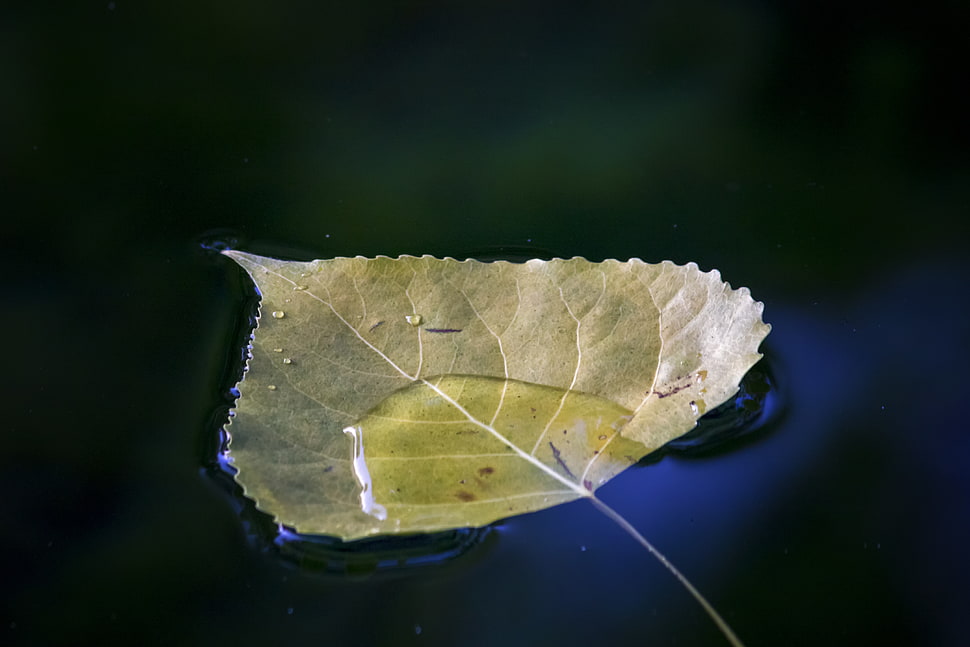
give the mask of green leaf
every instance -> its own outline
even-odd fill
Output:
[[[771,328],[761,321],[762,304],[753,301],[746,289],[732,290],[715,271],[703,273],[693,264],[568,260],[481,263],[429,257],[355,258],[292,262],[226,251],[253,278],[261,295],[261,313],[229,430],[236,477],[258,507],[299,532],[332,535],[348,540],[380,534],[424,532],[485,524],[586,496],[649,452],[690,430],[702,414],[732,396],[745,372],[759,359],[758,346]]]

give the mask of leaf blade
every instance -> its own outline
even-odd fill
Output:
[[[650,451],[693,427],[703,408],[715,406],[735,392],[739,380],[758,357],[757,346],[770,329],[760,321],[761,308],[745,290],[731,290],[717,272],[701,273],[696,265],[646,264],[641,261],[590,263],[580,258],[512,264],[415,257],[288,262],[232,251],[224,252],[250,273],[262,296],[261,313],[238,403],[230,427],[237,478],[259,507],[300,531],[354,538],[389,532],[414,532],[490,523],[496,519],[585,496]],[[402,475],[387,465],[405,462],[379,453],[410,444],[420,452],[410,458],[411,488],[425,489],[422,495],[402,500]],[[440,430],[466,424],[492,437],[481,449],[467,432],[448,460],[440,452]],[[503,462],[502,483],[490,472],[491,495],[481,484],[472,462],[487,455]],[[434,412],[416,410],[413,401],[437,396],[444,404]],[[597,442],[572,441],[592,429]],[[534,404],[530,413],[516,404],[524,399]]]

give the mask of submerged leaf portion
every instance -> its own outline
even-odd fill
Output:
[[[335,535],[348,540],[381,533],[420,532],[479,525],[585,496],[644,455],[691,429],[702,414],[732,396],[745,372],[760,358],[757,348],[770,328],[761,321],[761,304],[692,264],[570,260],[486,263],[429,257],[357,258],[291,262],[227,251],[253,278],[262,296],[261,314],[231,427],[231,455],[246,493],[277,520],[302,532]]]

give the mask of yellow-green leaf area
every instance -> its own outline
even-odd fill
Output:
[[[511,380],[486,377],[453,375],[430,378],[392,394],[347,430],[364,449],[368,478],[357,478],[362,488],[361,506],[375,518],[370,525],[379,529],[385,518],[404,529],[444,529],[469,525],[469,519],[496,519],[543,508],[577,498],[576,484],[589,490],[631,465],[642,452],[642,445],[618,434],[632,412],[598,396]]]
[[[261,311],[229,431],[237,479],[259,507],[298,531],[353,539],[377,534],[420,532],[479,525],[585,496],[649,452],[691,429],[700,415],[733,395],[742,376],[759,357],[758,346],[770,328],[760,320],[762,307],[744,289],[732,290],[715,272],[702,272],[694,265],[648,264],[638,260],[592,263],[580,258],[515,263],[411,257],[345,258],[292,263],[230,250],[224,253],[245,268],[260,289]]]

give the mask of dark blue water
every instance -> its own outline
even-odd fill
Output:
[[[357,562],[267,528],[218,476],[218,430],[228,412],[254,297],[238,269],[198,247],[200,237],[221,238],[253,252],[299,258],[386,254],[495,257],[550,256],[695,261],[766,303],[768,378],[778,400],[711,423],[714,434],[628,470],[599,492],[692,579],[749,645],[962,645],[967,636],[970,465],[963,379],[970,335],[966,304],[967,127],[959,73],[966,12],[954,5],[829,11],[815,3],[646,3],[625,10],[565,5],[329,5],[118,2],[57,8],[31,2],[3,10],[6,98],[0,118],[4,227],[5,419],[0,449],[1,643],[16,645],[139,644],[516,645],[725,644],[711,623],[675,580],[612,522],[583,501],[498,523],[483,537],[456,537],[451,548],[410,546],[434,562],[401,567],[387,554]]]

